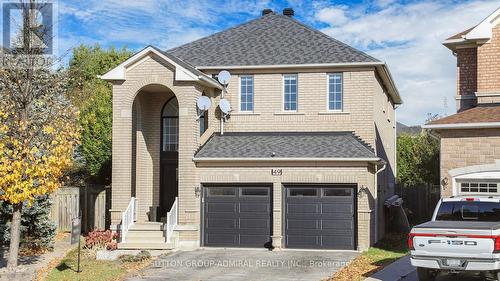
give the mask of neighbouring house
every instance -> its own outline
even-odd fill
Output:
[[[471,194],[494,195],[500,194],[500,8],[476,26],[459,33],[445,40],[443,44],[453,52],[457,59],[457,113],[429,123],[423,128],[430,129],[441,138],[441,148],[440,167],[442,196],[450,196],[454,194]]]
[[[119,248],[137,248],[256,247],[342,249],[365,250],[384,235],[385,221],[384,200],[394,194],[395,170],[395,106],[402,102],[388,68],[385,63],[303,24],[295,19],[293,9],[285,9],[281,15],[266,8],[259,18],[164,52],[150,45],[101,77],[113,84],[112,206],[111,210],[112,228],[120,231],[121,241]],[[216,77],[221,70],[228,70],[231,74],[226,93]],[[205,113],[197,109],[197,101],[203,95],[211,100],[212,106]],[[228,115],[222,114],[219,105],[222,94],[233,107]]]

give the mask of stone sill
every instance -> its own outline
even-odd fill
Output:
[[[344,111],[326,111],[324,112],[319,112],[318,115],[346,115],[350,114],[350,112]]]
[[[305,113],[299,112],[275,112],[274,115],[305,115]]]

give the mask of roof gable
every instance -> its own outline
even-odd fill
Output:
[[[288,16],[271,13],[248,22],[169,50],[167,52],[199,68],[206,66],[238,66],[265,65],[288,65],[311,64],[371,62],[379,62],[378,60],[319,31],[309,27]]]
[[[485,42],[491,39],[492,35],[492,29],[500,23],[500,8],[498,8],[495,11],[483,20],[477,25],[473,27],[452,36],[446,39],[442,44],[453,50],[459,45],[470,43],[479,42]]]
[[[175,79],[178,81],[198,81],[216,88],[221,88],[221,85],[216,81],[187,63],[179,59],[152,46],[148,46],[131,57],[116,67],[99,77],[104,80],[111,81],[115,81],[126,80],[126,74],[127,70],[142,62],[148,55],[154,55],[171,65],[175,68]]]

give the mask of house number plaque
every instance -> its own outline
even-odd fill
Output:
[[[281,176],[282,174],[282,169],[271,169],[271,175],[276,176]]]

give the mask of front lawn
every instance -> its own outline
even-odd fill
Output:
[[[406,243],[406,234],[388,234],[385,238],[380,241],[374,246],[370,248],[355,259],[347,266],[338,271],[328,280],[331,281],[357,281],[362,280],[372,275],[376,272],[384,268],[384,267],[409,253]]]
[[[67,254],[51,271],[45,280],[50,281],[64,281],[69,280],[92,281],[98,281],[119,280],[130,274],[150,264],[150,259],[139,261],[132,261],[128,259],[122,259],[122,261],[109,261],[97,260],[91,255],[85,254],[85,250],[82,250],[80,268],[81,272],[77,274],[77,249],[74,249]]]

